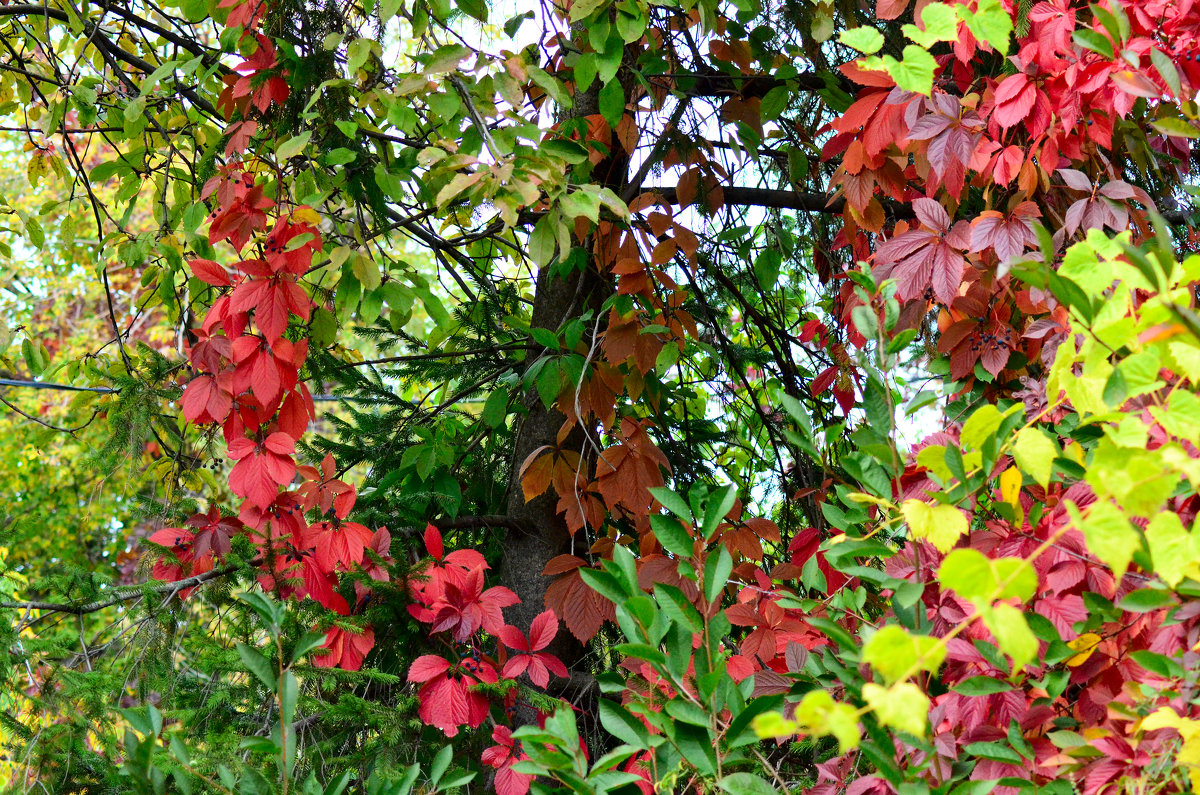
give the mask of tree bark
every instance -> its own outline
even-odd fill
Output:
[[[514,591],[522,602],[506,609],[506,620],[526,632],[535,616],[545,610],[545,594],[552,580],[541,572],[552,558],[571,551],[571,537],[564,519],[556,510],[559,495],[552,489],[526,503],[520,483],[520,466],[533,451],[544,445],[578,451],[585,460],[589,429],[580,424],[573,428],[561,446],[557,439],[566,417],[554,407],[546,409],[535,389],[523,396],[528,413],[516,434],[509,487],[507,513],[514,523],[507,536],[503,558],[498,572],[500,583]],[[606,299],[616,290],[612,277],[602,273],[590,256],[586,268],[563,277],[554,277],[547,268],[538,273],[530,325],[557,331],[564,321],[590,309],[597,314]],[[594,167],[592,181],[620,195],[628,178],[629,158],[614,135],[609,156]],[[547,651],[556,654],[570,670],[581,661],[585,648],[563,627]],[[588,91],[577,94],[572,109],[563,115],[563,120],[598,114],[599,80]],[[631,76],[621,75],[627,97],[635,98]],[[594,250],[594,234],[581,244]],[[584,474],[589,480],[593,475],[594,461]],[[590,342],[590,330],[584,342]],[[528,716],[518,715],[518,722]]]

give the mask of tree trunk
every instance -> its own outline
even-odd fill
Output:
[[[559,495],[552,490],[526,503],[520,483],[520,466],[534,450],[544,445],[559,446],[558,435],[566,417],[554,407],[547,410],[534,389],[523,398],[528,413],[517,433],[513,453],[507,512],[514,524],[507,537],[499,574],[500,583],[516,592],[522,603],[506,609],[506,620],[526,632],[535,616],[545,610],[545,595],[552,578],[541,575],[546,564],[556,556],[570,552],[571,540],[564,518],[555,511]],[[546,268],[537,277],[531,325],[557,331],[564,321],[590,309],[596,313],[616,288],[610,275],[602,274],[592,258],[582,272],[575,270],[564,278],[551,277]],[[620,195],[628,176],[629,155],[623,150],[614,133],[610,155],[595,167],[592,180]],[[581,660],[585,648],[563,627],[548,650],[558,656],[570,670]],[[576,96],[573,107],[563,120],[598,114],[599,80],[589,90]],[[585,454],[589,430],[581,425],[574,427],[561,447]],[[589,480],[594,476],[594,461],[585,473]],[[595,241],[591,236],[582,244],[592,250]]]

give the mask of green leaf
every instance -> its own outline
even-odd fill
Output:
[[[960,694],[971,697],[985,696],[1008,691],[1013,689],[1012,685],[990,676],[974,676],[962,681],[950,688]]]
[[[475,19],[483,23],[487,23],[489,10],[486,0],[456,0],[457,7],[464,12]]]
[[[281,160],[287,160],[300,154],[305,148],[312,137],[312,130],[307,130],[289,138],[275,148],[275,155]]]
[[[992,560],[977,550],[968,548],[954,550],[945,557],[937,573],[941,585],[954,591],[961,597],[978,604],[986,604],[995,599],[1018,597],[1024,601],[1032,596],[1037,587],[1037,576],[1031,566],[1024,560],[1017,558],[1001,558]]]
[[[1166,54],[1157,48],[1152,48],[1150,54],[1152,63],[1173,93],[1175,97],[1182,98],[1182,88],[1178,72],[1170,56]]]
[[[989,607],[977,607],[985,623],[995,638],[1000,651],[1012,658],[1014,672],[1019,671],[1035,659],[1038,651],[1038,640],[1029,627],[1023,614],[1011,605],[1002,603]]]
[[[674,743],[681,755],[703,775],[711,776],[715,775],[717,763],[716,754],[716,744],[707,728],[684,723],[676,723],[674,729]]]
[[[973,756],[1020,765],[1024,764],[1022,757],[1009,746],[996,742],[975,742],[965,746],[964,750]]]
[[[933,76],[937,68],[937,62],[929,52],[918,45],[910,44],[903,49],[903,61],[897,61],[890,56],[884,56],[887,72],[901,89],[929,96],[932,91]]]
[[[873,55],[883,47],[884,37],[877,29],[867,26],[861,26],[843,31],[839,36],[839,41],[843,44],[867,55]]]
[[[599,703],[599,714],[602,726],[611,734],[624,742],[642,749],[647,748],[649,744],[649,732],[640,720],[635,717],[621,705],[603,698]]]
[[[716,602],[726,585],[733,568],[733,561],[726,547],[721,545],[717,553],[709,555],[705,566],[704,583],[706,600],[711,604]]]
[[[776,795],[777,789],[759,776],[749,773],[742,772],[728,775],[718,781],[716,786],[732,795]]]
[[[579,22],[590,17],[597,11],[608,4],[609,0],[575,0],[571,6],[570,15],[570,22],[574,23]]]
[[[427,59],[423,72],[427,75],[456,71],[459,63],[471,55],[471,50],[461,45],[445,45],[434,50]]]
[[[601,88],[598,99],[600,113],[608,124],[614,128],[619,124],[625,112],[626,100],[624,90],[619,80],[612,79]]]
[[[600,203],[598,197],[592,192],[585,190],[575,190],[562,196],[559,201],[563,214],[568,218],[586,217],[594,223],[598,223]]]
[[[620,585],[618,579],[609,573],[588,568],[580,568],[579,573],[583,582],[602,596],[617,604],[622,603],[629,595]]]
[[[1170,587],[1175,588],[1190,571],[1196,571],[1196,561],[1200,559],[1200,549],[1195,536],[1184,528],[1178,514],[1170,512],[1160,512],[1153,517],[1146,529],[1145,536],[1153,560],[1154,572]]]
[[[449,765],[454,753],[453,746],[447,745],[440,750],[431,763],[429,776],[431,784],[436,786],[443,776]]]
[[[664,487],[650,487],[649,491],[656,500],[677,517],[684,521],[692,521],[692,511],[682,496]]]
[[[1021,404],[1015,404],[1003,413],[993,405],[988,404],[983,406],[974,412],[964,423],[960,438],[963,445],[980,451],[1001,426],[1007,418],[1021,410]]]
[[[1153,120],[1151,123],[1154,128],[1167,136],[1193,139],[1200,138],[1200,130],[1195,125],[1183,118],[1172,116],[1167,116]]]
[[[262,620],[268,632],[273,637],[278,635],[284,614],[284,609],[282,605],[263,593],[250,591],[238,595],[238,600],[247,604]]]
[[[675,555],[684,558],[691,557],[694,551],[692,536],[676,517],[661,514],[650,515],[650,524],[655,536],[664,548]]]
[[[326,638],[326,633],[322,632],[308,632],[298,640],[293,649],[290,658],[293,663],[301,659],[310,652],[319,647],[323,644]]]
[[[994,598],[999,599],[1017,598],[1023,602],[1032,598],[1037,591],[1038,581],[1037,574],[1028,561],[1013,556],[989,559],[995,582],[998,590]]]
[[[942,41],[952,41],[956,39],[959,21],[955,8],[941,2],[932,2],[921,11],[921,20],[923,24],[923,30],[912,24],[905,24],[902,29],[905,35],[915,43],[926,49]]]
[[[279,693],[281,717],[283,723],[290,724],[294,721],[298,695],[298,682],[291,670],[285,670],[280,683]]]
[[[711,539],[712,535],[719,525],[725,521],[727,515],[734,505],[737,498],[737,488],[731,484],[725,486],[709,495],[699,534],[706,540]]]
[[[346,51],[346,64],[347,74],[353,77],[358,69],[366,64],[377,44],[374,40],[367,38],[357,38],[348,45]]]
[[[1180,663],[1170,657],[1147,650],[1138,650],[1130,653],[1130,658],[1142,668],[1158,676],[1166,678],[1183,677],[1188,674]]]
[[[1094,30],[1088,29],[1076,29],[1073,34],[1073,40],[1079,46],[1097,53],[1112,61],[1115,56],[1112,42],[1107,36]]]
[[[702,727],[708,727],[710,719],[706,711],[699,706],[689,701],[681,700],[672,700],[666,702],[665,709],[667,714],[679,721]],[[686,639],[690,648],[690,638]],[[686,669],[686,663],[682,666]]]
[[[500,388],[493,391],[486,401],[480,416],[484,424],[493,429],[501,427],[505,421],[510,394],[507,389]]]
[[[810,31],[814,40],[822,43],[830,39],[834,30],[833,10],[831,4],[824,2],[818,2],[813,13]]]
[[[1144,588],[1130,592],[1118,601],[1116,605],[1120,609],[1128,612],[1141,613],[1151,612],[1175,604],[1176,600],[1170,591],[1157,588]]]
[[[557,255],[558,245],[554,219],[548,214],[541,217],[537,222],[529,238],[528,247],[530,258],[538,265],[543,268],[547,267]]]
[[[859,746],[861,739],[857,712],[851,705],[835,701],[826,690],[814,690],[806,694],[795,710],[795,721],[808,733],[821,736],[832,735],[838,739],[840,753],[845,753]],[[756,730],[759,722],[756,718]]]
[[[236,645],[237,652],[247,669],[251,672],[273,692],[276,688],[276,682],[275,673],[269,660],[256,650],[239,641]]]
[[[588,151],[584,146],[577,142],[561,138],[552,138],[539,145],[540,152],[558,157],[570,164],[576,165],[588,160]]]

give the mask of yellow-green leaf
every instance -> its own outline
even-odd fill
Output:
[[[954,506],[941,504],[933,506],[920,500],[910,499],[902,503],[902,512],[913,538],[929,540],[940,552],[948,552],[968,530],[968,522],[962,512]]]
[[[1004,8],[999,0],[979,0],[976,6],[977,11],[971,12],[965,4],[957,6],[958,13],[967,24],[970,31],[977,40],[985,41],[1001,54],[1006,54],[1009,48],[1013,26],[1012,16]]]
[[[1194,536],[1185,529],[1177,513],[1162,512],[1155,515],[1147,527],[1145,535],[1153,561],[1154,571],[1168,586],[1175,587],[1191,572],[1198,570],[1198,545]]]
[[[807,693],[796,708],[795,719],[797,723],[805,733],[820,736],[831,735],[837,738],[840,752],[844,753],[858,746],[861,738],[856,710],[848,704],[836,702],[828,692],[823,690],[815,690]]]
[[[1000,650],[1013,659],[1013,672],[1018,672],[1035,659],[1038,651],[1038,641],[1030,629],[1022,612],[1008,604],[1000,603],[990,607],[980,608],[980,615],[993,635]]]
[[[895,624],[885,626],[873,634],[863,646],[862,659],[870,664],[889,684],[906,678],[922,670],[936,672],[945,658],[945,646],[940,644],[937,639],[928,636],[911,634],[903,628]]]
[[[839,39],[841,43],[867,55],[871,55],[877,52],[882,48],[884,41],[883,35],[873,27],[861,26],[856,28],[845,30],[840,34]]]
[[[890,56],[884,56],[885,68],[899,88],[928,96],[932,90],[933,77],[937,67],[937,62],[927,50],[915,44],[909,44],[903,50],[903,60],[899,61]]]
[[[1084,534],[1089,551],[1109,567],[1118,580],[1125,573],[1134,554],[1141,545],[1140,536],[1119,508],[1107,501],[1100,501],[1093,504],[1085,518],[1074,502],[1067,500],[1065,504],[1073,522]]]
[[[928,697],[912,682],[901,682],[886,688],[874,683],[863,684],[862,692],[863,698],[876,715],[881,724],[923,738],[927,726],[930,703]]]
[[[1057,445],[1041,430],[1035,427],[1027,427],[1019,431],[1013,444],[1013,455],[1018,467],[1033,478],[1043,489],[1049,485],[1053,467],[1053,460],[1058,454]]]
[[[937,43],[944,41],[952,41],[956,38],[959,21],[954,8],[943,3],[935,2],[926,6],[921,13],[921,20],[923,24],[923,29],[911,24],[904,25],[902,29],[906,36],[911,40],[922,47],[927,49]]]

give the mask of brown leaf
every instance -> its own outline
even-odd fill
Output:
[[[554,455],[546,444],[532,451],[522,464],[520,469],[522,490],[527,502],[544,493],[550,485],[554,466]]]

